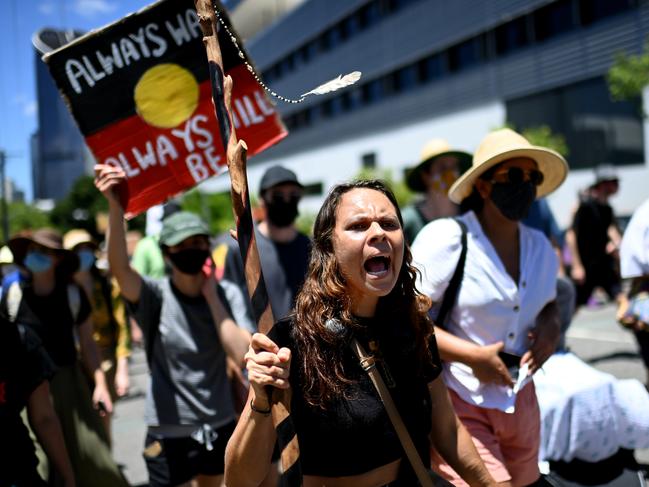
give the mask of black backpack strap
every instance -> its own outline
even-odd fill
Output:
[[[447,317],[449,313],[455,304],[460,288],[464,273],[467,251],[467,228],[465,224],[458,219],[455,219],[461,230],[461,251],[457,265],[454,273],[444,294],[439,312],[435,321],[435,324],[443,328]]]

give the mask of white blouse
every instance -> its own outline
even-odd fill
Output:
[[[644,275],[649,275],[649,198],[639,207],[635,211],[625,231],[620,248],[620,252],[621,274],[623,278],[627,278],[640,277]]]
[[[468,248],[464,274],[457,302],[448,316],[444,328],[454,335],[482,346],[504,341],[504,351],[522,356],[529,348],[528,332],[534,327],[536,318],[544,306],[555,299],[558,264],[556,256],[548,240],[541,232],[519,224],[520,248],[520,280],[517,284],[508,273],[473,212],[469,212],[459,218],[466,224],[468,232],[467,239]],[[417,236],[412,246],[413,261],[421,272],[420,291],[429,296],[436,304],[431,311],[431,317],[435,317],[447,286],[455,271],[461,250],[461,229],[453,219],[440,219],[427,224]],[[453,390],[465,401],[486,408],[494,408],[509,412],[514,412],[515,392],[510,387],[482,383],[475,377],[470,366],[457,362],[445,363],[443,376],[447,386]]]

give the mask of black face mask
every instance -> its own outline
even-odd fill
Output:
[[[291,225],[295,220],[298,215],[298,206],[299,198],[290,198],[287,202],[281,197],[278,198],[275,198],[271,201],[266,201],[266,206],[268,219],[274,226],[282,228]]]
[[[197,274],[201,271],[206,260],[210,254],[209,250],[191,249],[186,249],[173,253],[169,252],[167,255],[175,267],[182,272],[186,274]]]
[[[490,198],[503,215],[507,218],[513,221],[520,221],[528,215],[530,208],[536,197],[536,187],[531,181],[515,182],[511,182],[493,183]]]

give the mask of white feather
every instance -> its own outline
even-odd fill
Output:
[[[319,95],[335,91],[355,83],[361,78],[361,71],[355,71],[345,75],[341,75],[325,83],[306,93],[301,95],[301,98],[314,94]]]

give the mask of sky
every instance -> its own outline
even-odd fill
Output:
[[[35,78],[35,65],[36,59],[31,40],[34,33],[45,27],[60,29],[79,29],[84,31],[99,28],[116,20],[153,2],[153,0],[0,0],[0,149],[6,153],[6,176],[14,181],[18,189],[25,191],[27,201],[32,200],[30,137],[37,129],[37,109]]]

